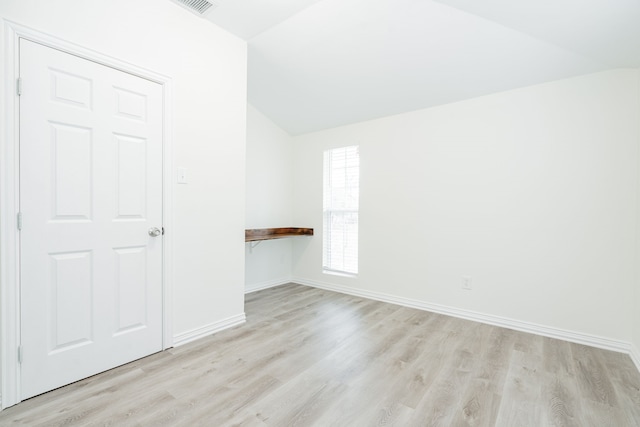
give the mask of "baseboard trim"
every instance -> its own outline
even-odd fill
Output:
[[[290,276],[285,278],[275,279],[273,280],[261,282],[253,284],[245,284],[245,294],[247,294],[258,291],[290,283],[292,280]]]
[[[629,353],[629,355],[634,363],[639,372],[640,370],[640,350],[637,346],[633,345],[632,344]]]
[[[205,337],[221,331],[244,323],[246,320],[245,312],[239,314],[192,330],[175,335],[173,341],[173,346],[177,347]]]
[[[292,282],[307,286],[314,287],[375,300],[437,313],[505,328],[534,334],[599,348],[629,354],[633,360],[634,356],[631,353],[631,344],[602,337],[555,328],[498,316],[492,315],[416,300],[387,294],[310,280],[298,277],[293,277]],[[640,355],[636,352],[634,361],[640,371]]]

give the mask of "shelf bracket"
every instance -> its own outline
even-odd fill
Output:
[[[246,242],[250,244],[249,245],[250,253],[252,253],[254,248],[258,246],[262,241],[263,240],[258,240],[260,241],[256,241]]]

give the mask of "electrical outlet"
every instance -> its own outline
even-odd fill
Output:
[[[464,290],[472,290],[472,278],[469,276],[463,276],[462,279],[462,283],[461,288]]]

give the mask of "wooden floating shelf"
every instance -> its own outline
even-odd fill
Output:
[[[306,228],[287,227],[283,228],[275,228],[253,229],[245,229],[245,242],[249,242],[267,240],[284,238],[302,236],[313,236],[313,228]]]

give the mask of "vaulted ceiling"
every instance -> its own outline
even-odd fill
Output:
[[[640,0],[436,0],[217,0],[218,5],[206,18],[248,41],[249,64],[248,77],[249,102],[291,134],[299,134],[462,100],[497,92],[612,68],[640,67]]]

